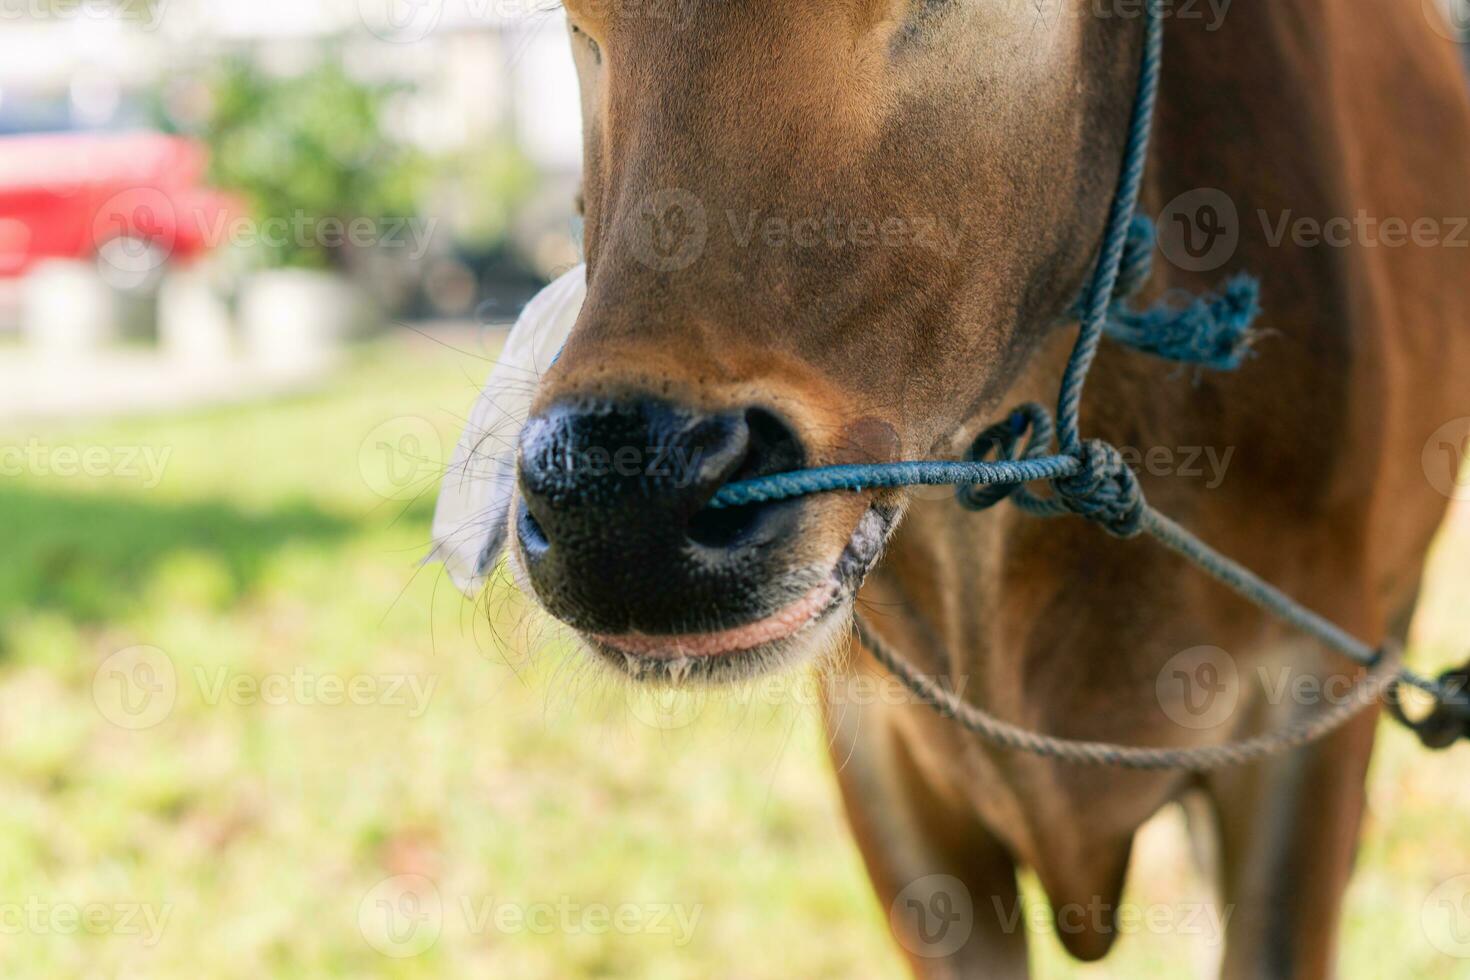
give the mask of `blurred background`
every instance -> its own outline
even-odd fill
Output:
[[[108,397],[120,410],[166,399],[221,398],[258,387],[307,382],[349,344],[397,320],[455,321],[483,327],[510,318],[540,283],[578,261],[574,200],[581,151],[577,94],[559,15],[535,3],[488,0],[452,8],[435,3],[380,3],[229,3],[204,0],[6,0],[0,30],[0,336],[32,354],[85,360],[92,400]],[[1,396],[21,409],[69,410],[80,395],[47,373],[11,367]]]
[[[439,473],[515,314],[540,285],[578,261],[579,108],[562,14],[540,0],[0,0],[0,696],[0,974],[9,977],[899,977],[903,971],[842,820],[810,685],[680,700],[626,690],[594,672],[502,582],[476,605],[460,599],[435,568],[421,568]],[[1432,759],[1386,729],[1371,785],[1374,810],[1350,904],[1344,963],[1347,977],[1470,977],[1470,918],[1436,918],[1435,890],[1454,869],[1470,871],[1470,794],[1456,753]],[[1145,834],[1128,902],[1166,913],[1098,967],[1076,967],[1044,933],[1036,945],[1041,977],[1171,977],[1209,968],[1219,950],[1176,815],[1165,815]],[[1429,667],[1463,659],[1470,524],[1457,518],[1444,534],[1414,658]],[[1044,920],[1044,899],[1028,884],[1028,923]]]

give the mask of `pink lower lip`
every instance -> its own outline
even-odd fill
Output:
[[[767,618],[735,629],[714,633],[700,633],[677,636],[650,636],[636,633],[594,636],[596,640],[620,651],[642,656],[669,659],[680,657],[713,657],[745,651],[786,638],[801,630],[825,610],[836,594],[837,583],[829,581],[815,587],[799,600]]]

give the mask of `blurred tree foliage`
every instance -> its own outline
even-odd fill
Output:
[[[441,182],[440,191],[455,202],[448,213],[457,245],[472,252],[484,253],[502,245],[507,237],[515,211],[533,192],[538,182],[537,170],[511,139],[501,139],[491,143],[456,152],[443,160],[438,176]]]
[[[283,77],[264,72],[252,59],[238,54],[215,63],[204,78],[209,96],[195,134],[210,146],[210,182],[242,196],[265,232],[258,237],[270,264],[310,267],[336,266],[344,259],[340,235],[321,234],[325,224],[366,219],[382,230],[393,220],[406,220],[419,213],[428,163],[420,151],[395,137],[384,124],[386,106],[404,85],[366,82],[348,75],[336,58],[324,57],[304,73]]]

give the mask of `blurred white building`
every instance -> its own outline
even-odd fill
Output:
[[[365,72],[409,78],[423,85],[427,103],[419,129],[424,142],[441,148],[470,140],[487,130],[510,127],[534,162],[552,171],[575,171],[580,163],[579,104],[563,14],[533,0],[287,0],[156,0],[147,9],[98,17],[96,4],[83,4],[46,19],[20,16],[14,7],[0,11],[0,131],[25,125],[64,122],[81,127],[108,125],[123,108],[123,94],[161,81],[175,68],[225,46],[253,44],[282,68],[327,37],[348,38],[352,67]],[[421,21],[393,19],[397,10]]]
[[[337,40],[347,69],[363,78],[390,78],[412,82],[414,91],[391,120],[401,135],[433,154],[453,153],[508,136],[541,174],[542,191],[527,207],[530,224],[556,228],[545,233],[571,241],[571,205],[581,164],[580,105],[563,12],[542,0],[154,0],[101,15],[97,2],[60,6],[62,12],[42,20],[8,5],[0,13],[0,134],[52,130],[134,128],[147,123],[148,113],[139,95],[164,85],[172,74],[230,50],[248,49],[268,69],[291,72],[319,56],[323,40]],[[567,243],[524,244],[536,263],[548,270],[566,261]]]
[[[512,300],[495,297],[526,289],[526,267],[547,278],[577,259],[579,228],[574,205],[581,164],[580,102],[563,12],[546,0],[115,0],[57,3],[28,0],[0,5],[0,135],[73,131],[120,131],[151,127],[158,98],[190,97],[189,79],[224,55],[245,52],[267,71],[290,74],[307,69],[329,50],[359,79],[407,81],[406,94],[392,103],[387,123],[394,134],[441,160],[457,159],[471,172],[480,148],[513,143],[539,176],[529,200],[516,199],[508,230],[510,249],[490,253],[458,235],[478,191],[443,180],[425,206],[437,226],[452,233],[432,235],[433,248],[423,260],[407,264],[395,256],[367,254],[364,281],[398,296],[419,288],[429,304],[417,314],[496,320],[514,313]],[[0,334],[17,331],[25,306],[22,280],[0,277]],[[505,281],[492,282],[503,265]]]

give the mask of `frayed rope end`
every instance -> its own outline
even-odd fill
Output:
[[[1157,246],[1157,232],[1153,220],[1138,214],[1130,224],[1105,330],[1108,338],[1162,358],[1222,371],[1237,370],[1248,356],[1255,336],[1252,327],[1261,313],[1259,280],[1247,274],[1239,274],[1228,280],[1220,290],[1200,296],[1183,291],[1174,291],[1144,311],[1133,310],[1131,302],[1151,277],[1154,252]],[[1073,309],[1073,315],[1080,315],[1080,304]]]
[[[1254,337],[1252,328],[1261,311],[1259,282],[1250,275],[1240,274],[1230,278],[1219,291],[1190,299],[1181,306],[1167,297],[1147,310],[1134,311],[1121,301],[1111,310],[1106,332],[1109,337],[1145,352],[1172,360],[1228,372],[1240,367],[1249,353]]]

